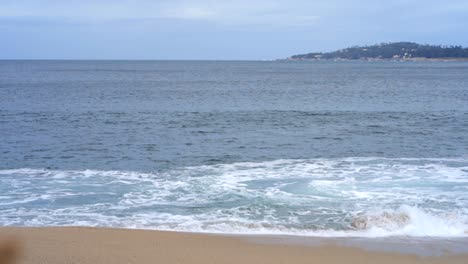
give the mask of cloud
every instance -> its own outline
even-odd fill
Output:
[[[156,17],[170,18],[183,19],[213,19],[218,17],[218,14],[212,10],[210,10],[198,7],[183,7],[181,8],[175,8],[171,10],[162,10]]]
[[[269,1],[262,0],[253,1],[241,0],[225,2],[205,0],[193,1],[179,0],[169,1],[165,0],[157,1],[140,0],[136,1],[125,0],[111,1],[107,0],[95,1],[86,0],[78,1],[64,1],[50,0],[46,1],[20,0],[14,2],[0,0],[0,17],[11,17],[45,19],[61,18],[71,20],[84,20],[93,22],[115,20],[170,19],[203,21],[223,25],[251,25],[288,26],[308,26],[317,22],[318,16],[303,9],[304,5],[293,5],[283,0]]]

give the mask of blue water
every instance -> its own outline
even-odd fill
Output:
[[[268,233],[331,236],[377,236],[398,235],[421,236],[468,236],[468,62],[287,62],[173,61],[0,61],[0,224],[26,226],[71,225],[107,226],[231,233]]]

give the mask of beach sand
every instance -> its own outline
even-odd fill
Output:
[[[443,254],[436,256],[427,256],[415,254],[406,254],[398,252],[370,250],[366,248],[340,245],[336,240],[316,239],[317,243],[302,243],[300,239],[293,243],[294,239],[274,239],[264,236],[233,236],[140,230],[98,228],[76,227],[21,228],[2,227],[0,231],[0,240],[13,237],[19,240],[22,247],[22,255],[19,263],[45,263],[49,264],[78,263],[85,264],[90,263],[161,263],[214,264],[231,263],[235,264],[286,263],[377,263],[384,264],[397,263],[401,264],[410,263],[457,263],[464,264],[468,263],[468,255],[458,254]]]

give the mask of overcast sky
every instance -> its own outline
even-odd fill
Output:
[[[452,44],[468,46],[468,0],[394,0],[390,1],[364,0],[222,0],[215,1],[203,0],[7,0],[0,0],[0,59],[270,59],[283,58],[295,54],[316,51],[329,51],[350,46],[395,41],[410,41],[433,44]]]

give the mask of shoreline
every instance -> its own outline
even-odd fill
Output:
[[[23,247],[23,255],[20,263],[169,263],[243,263],[247,264],[254,263],[381,263],[385,264],[396,263],[468,263],[468,252],[457,251],[456,246],[464,249],[468,243],[467,239],[437,240],[380,238],[376,239],[360,238],[326,238],[259,235],[244,235],[189,233],[182,232],[116,228],[84,227],[0,227],[0,241],[10,237],[16,238]],[[405,248],[413,248],[416,250],[404,252]]]
[[[330,59],[298,59],[290,58],[282,59],[278,59],[275,61],[298,61],[327,62],[381,62],[468,62],[468,58],[423,58],[415,57],[417,58],[399,59],[389,59],[369,58],[347,59],[340,58]]]

